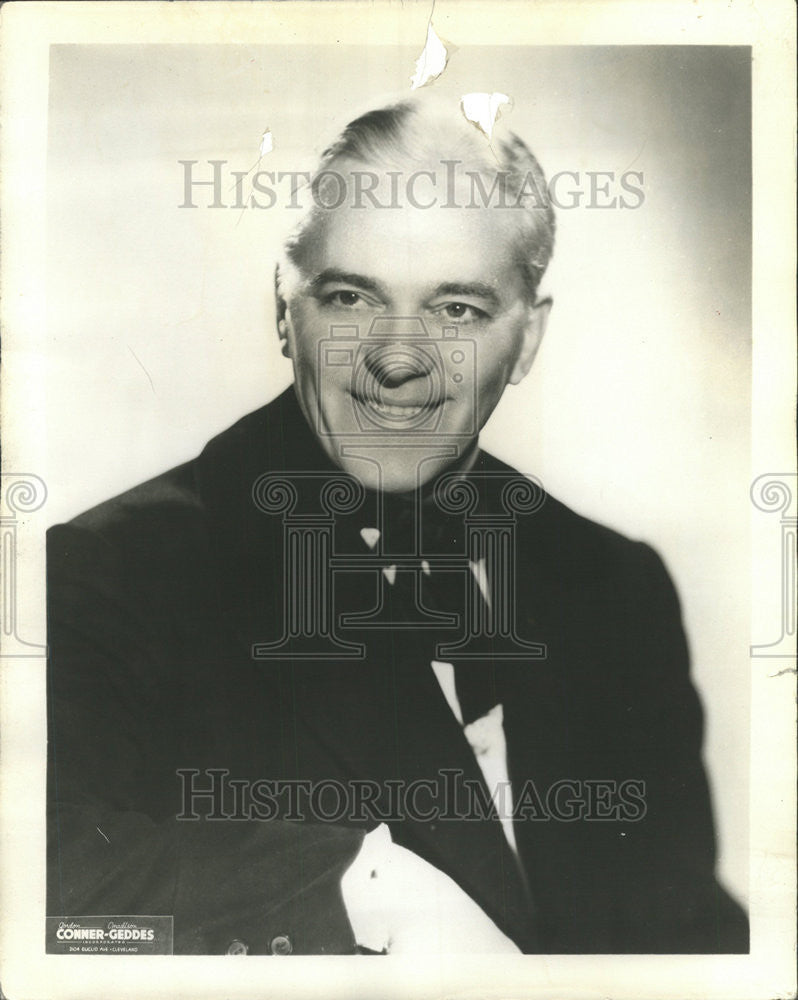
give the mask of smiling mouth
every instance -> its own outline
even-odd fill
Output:
[[[430,414],[437,410],[443,403],[443,399],[426,401],[422,404],[407,402],[388,402],[368,396],[352,395],[357,404],[366,410],[384,418],[411,419],[425,413]]]
[[[376,400],[368,400],[362,404],[382,415],[401,417],[413,417],[427,410],[431,410],[433,407],[425,407],[414,405],[406,405],[386,404]]]

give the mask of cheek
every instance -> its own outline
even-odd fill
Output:
[[[493,335],[483,343],[478,343],[476,372],[477,394],[481,425],[485,422],[499,401],[505,389],[516,362],[519,344],[518,331],[512,330]]]
[[[305,381],[309,377],[315,377],[318,364],[319,343],[324,337],[321,324],[308,307],[304,305],[291,309],[291,326],[292,352],[295,364],[297,378],[302,377]]]
[[[485,420],[489,417],[499,400],[507,383],[507,378],[503,369],[497,369],[485,374],[479,381],[477,391],[480,416],[480,424],[484,424]]]

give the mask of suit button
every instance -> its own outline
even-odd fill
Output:
[[[234,939],[228,946],[226,950],[226,955],[244,955],[248,954],[249,948],[247,944],[238,939]]]
[[[270,950],[273,955],[286,955],[291,954],[293,950],[293,946],[290,939],[287,935],[277,935],[270,941]]]

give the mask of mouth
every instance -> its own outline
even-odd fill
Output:
[[[443,405],[444,399],[426,400],[422,403],[410,400],[386,400],[384,396],[391,396],[389,392],[382,391],[383,398],[379,399],[369,396],[351,394],[355,403],[368,413],[384,420],[400,422],[404,420],[410,420],[423,415],[431,415]]]
[[[362,404],[379,414],[400,417],[413,417],[431,408],[414,405],[404,405],[388,404],[375,400],[369,400]]]

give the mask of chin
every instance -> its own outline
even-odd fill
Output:
[[[434,461],[424,463],[418,466],[400,468],[382,467],[382,489],[386,492],[397,493],[414,491],[426,486],[435,480],[438,476],[452,468],[452,464],[447,462]],[[376,484],[373,488],[378,488]]]
[[[411,439],[406,439],[401,449],[391,448],[391,442],[371,443],[364,441],[361,445],[348,444],[349,454],[344,458],[339,453],[331,456],[343,471],[358,478],[367,489],[392,493],[407,493],[415,491],[433,481],[441,474],[467,465],[476,453],[475,442],[469,443],[467,449],[447,442],[447,450],[451,450],[452,454],[444,455],[431,451],[428,443],[419,444],[414,447]],[[400,460],[398,452],[402,452]]]
[[[399,471],[383,470],[382,481],[382,491],[390,493],[406,493],[414,491],[428,480],[418,477],[415,469],[411,473]],[[378,488],[377,483],[371,488]]]
[[[397,493],[405,493],[414,491],[420,486],[432,479],[440,470],[431,470],[428,475],[420,476],[416,468],[394,468],[371,461],[346,461],[339,463],[342,471],[353,476],[359,480],[366,489],[382,492]]]

